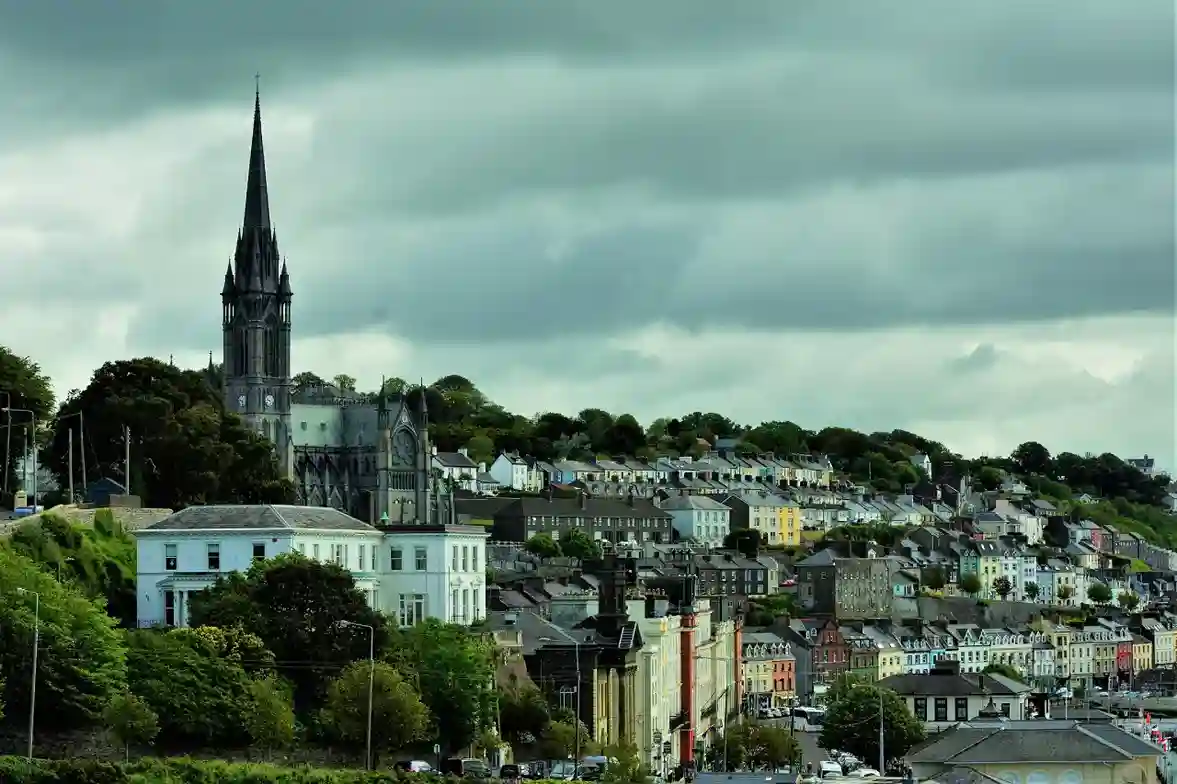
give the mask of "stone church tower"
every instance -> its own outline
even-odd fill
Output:
[[[247,425],[275,443],[282,475],[291,477],[293,468],[293,445],[291,425],[291,288],[285,262],[280,256],[276,234],[271,223],[261,125],[260,94],[256,94],[252,138],[243,221],[232,261],[226,271],[222,290],[224,395],[226,409],[238,413]]]

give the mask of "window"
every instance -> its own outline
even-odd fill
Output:
[[[927,707],[927,698],[923,697],[918,697],[913,699],[913,713],[915,718],[921,721],[927,721],[927,716],[928,712]]]
[[[172,591],[165,591],[164,595],[165,615],[165,624],[169,627],[175,627],[175,593]]]
[[[451,571],[458,572],[459,558],[459,549],[457,545],[453,545],[451,549]]]
[[[469,571],[468,548],[467,546],[463,545],[461,549],[461,569],[463,573]]]
[[[948,719],[947,698],[935,698],[935,722],[946,722]]]
[[[458,620],[459,612],[459,593],[457,589],[453,589],[451,592],[451,622],[455,622]]]
[[[472,571],[477,572],[479,571],[479,552],[477,546],[471,547],[472,565]]]
[[[955,698],[955,721],[968,721],[969,718],[968,713],[968,698]]]
[[[312,546],[312,558],[316,561],[318,561],[320,556],[320,547],[318,543],[314,543]]]
[[[296,545],[297,550],[300,554],[305,555],[306,548],[305,543],[299,541]]]
[[[252,559],[255,561],[261,561],[266,559],[266,548],[264,542],[254,542],[252,545]]]
[[[390,551],[390,571],[400,571],[403,567],[403,558],[401,548],[393,547]]]
[[[468,622],[471,617],[470,608],[470,589],[462,589],[462,614],[463,622]]]
[[[419,571],[423,571],[427,570],[427,551],[425,547],[415,547],[415,569]]]
[[[399,617],[401,626],[412,626],[425,619],[425,596],[418,594],[401,594],[399,601]]]
[[[173,571],[177,570],[177,544],[165,544],[165,571]]]
[[[220,554],[219,543],[210,543],[206,545],[207,555],[207,569],[211,571],[216,571],[220,569]]]
[[[1000,711],[1003,717],[1010,718],[1011,707],[1009,703],[1007,702],[1000,705]]]
[[[343,544],[335,544],[333,547],[333,562],[341,566],[344,562]]]
[[[366,563],[366,546],[362,544],[358,546],[358,571],[365,571]]]

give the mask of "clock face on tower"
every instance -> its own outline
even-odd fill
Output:
[[[273,407],[275,399],[272,394],[267,394],[264,399],[265,405],[268,408]]]
[[[240,409],[245,409],[247,400],[247,396],[243,394],[238,396],[237,401]]]
[[[394,437],[392,447],[394,462],[399,465],[410,465],[413,463],[414,451],[414,440],[412,435],[408,431],[400,430]]]

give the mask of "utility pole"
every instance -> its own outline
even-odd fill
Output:
[[[878,688],[879,700],[879,726],[878,730],[879,752],[879,764],[878,771],[880,775],[885,775],[884,725],[883,692],[882,688]]]
[[[73,458],[74,454],[73,435],[72,426],[68,430],[68,472],[69,494],[69,504],[75,503],[76,496],[75,495],[73,467],[74,465]]]
[[[88,488],[86,462],[86,453],[85,455],[86,446],[84,430],[84,411],[79,410],[78,414],[79,420],[79,437],[80,445],[81,473],[83,492],[86,493]]]
[[[125,452],[124,485],[124,492],[127,496],[131,494],[131,488],[130,484],[131,480],[130,467],[131,443],[130,439],[131,435],[129,426],[124,426]]]
[[[10,461],[11,449],[12,415],[10,407],[11,403],[11,393],[5,392],[5,410],[7,413],[7,422],[5,427],[6,437],[3,484],[3,490],[6,495],[9,489],[9,483]]]

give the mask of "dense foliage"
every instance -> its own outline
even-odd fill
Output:
[[[127,672],[124,646],[114,621],[105,612],[101,601],[91,600],[74,587],[59,582],[27,558],[0,547],[0,627],[0,680],[6,684],[2,700],[7,706],[28,705],[31,687],[32,655],[35,629],[39,629],[38,654],[37,707],[43,726],[63,728],[95,722],[113,697],[125,691]]]
[[[797,762],[801,755],[800,743],[783,727],[746,722],[729,726],[727,732],[712,743],[708,750],[708,762],[712,769],[729,771],[766,768],[774,769]]]
[[[136,546],[133,537],[117,523],[109,509],[100,509],[95,512],[93,526],[84,526],[55,513],[45,513],[20,525],[3,545],[35,562],[63,581],[68,582],[81,590],[88,598],[104,600],[108,613],[126,627],[134,626],[136,617]]]
[[[53,411],[54,399],[50,381],[33,360],[15,354],[5,346],[0,345],[0,407],[14,409],[0,413],[0,435],[3,445],[0,455],[0,507],[9,502],[6,497],[10,491],[15,489],[17,457],[23,452],[23,446],[33,438],[32,425],[35,416],[38,431],[42,431]]]
[[[173,784],[345,784],[443,784],[447,779],[437,774],[409,774],[353,769],[332,770],[308,767],[296,768],[256,764],[235,764],[226,762],[177,758],[166,759],[146,758],[123,764],[110,764],[87,759],[35,760],[31,763],[22,757],[0,757],[0,782],[7,784],[60,784],[67,781],[76,784],[152,784],[157,781]]]
[[[878,729],[881,707],[883,718],[883,738],[887,760],[900,758],[913,746],[925,738],[924,726],[914,717],[901,698],[889,689],[847,681],[844,689],[828,694],[829,702],[819,740],[822,748],[850,752],[869,765],[876,766],[879,755],[879,740]]]
[[[238,626],[255,635],[277,660],[287,665],[283,672],[294,686],[296,702],[301,709],[321,705],[327,685],[322,673],[333,673],[354,661],[368,658],[370,642],[368,629],[344,626],[341,621],[366,625],[375,629],[377,651],[388,644],[388,631],[384,617],[369,607],[363,594],[355,586],[351,573],[337,564],[315,562],[295,553],[253,564],[249,572],[225,575],[210,589],[191,598],[190,621],[193,626]]]
[[[79,413],[85,421],[85,443],[75,450],[75,471],[79,471],[84,458],[89,477],[109,476],[125,484],[126,430],[129,426],[131,445],[131,489],[148,506],[174,509],[201,503],[282,503],[293,499],[293,486],[279,475],[275,452],[267,439],[245,427],[235,414],[225,411],[220,393],[213,390],[203,372],[182,370],[152,357],[106,363],[96,371],[86,389],[72,391],[58,409],[50,438],[40,458],[65,486],[69,462],[69,429],[76,426]]]

